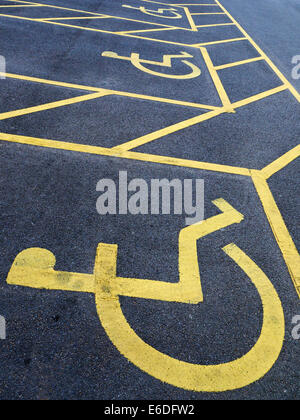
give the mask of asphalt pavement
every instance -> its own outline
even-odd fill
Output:
[[[295,79],[293,57],[300,56],[300,9],[296,0],[219,0],[189,0],[186,5],[180,0],[50,0],[40,3],[0,0],[0,56],[5,57],[5,68],[0,69],[0,257],[0,399],[208,400],[225,399],[300,399],[299,342],[292,320],[300,315],[299,196],[300,75]],[[96,204],[100,194],[96,187],[100,179],[110,180],[118,189],[120,172],[127,172],[128,181],[144,180],[150,193],[152,179],[176,180],[183,186],[186,179],[204,180],[204,222],[186,227],[186,214],[150,214],[152,194],[148,193],[148,214],[98,214]],[[112,247],[97,266],[105,247],[97,253],[98,243],[119,246],[115,261]],[[43,259],[41,249],[50,251],[56,258],[55,267]],[[22,252],[34,249],[30,258],[17,258]],[[194,290],[204,298],[193,302]],[[176,283],[183,286],[177,294]]]

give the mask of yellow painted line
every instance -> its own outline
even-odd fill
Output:
[[[212,27],[227,26],[235,26],[235,24],[233,23],[220,23],[218,24],[211,24],[201,25],[197,25],[196,28],[203,28]]]
[[[182,4],[170,4],[170,6],[211,6],[218,7],[218,5],[216,4],[200,4],[192,3],[194,4],[188,3],[190,4],[184,3]],[[164,3],[167,4],[169,3]],[[145,1],[147,0],[143,0]]]
[[[197,28],[196,26],[193,18],[192,15],[187,7],[184,8],[184,9],[188,20],[192,31],[197,32]]]
[[[26,7],[24,8],[33,7],[45,7],[41,5],[0,5],[0,8],[22,8]]]
[[[136,139],[117,146],[112,149],[116,151],[121,152],[128,151],[158,139],[166,136],[173,133],[186,128],[200,123],[206,121],[219,115],[225,112],[224,108],[219,110],[206,113],[175,124],[143,136]]]
[[[191,13],[192,16],[197,15],[223,15],[226,13],[222,12],[209,12],[207,13]]]
[[[200,48],[207,67],[209,71],[223,105],[227,112],[234,112],[234,110],[228,96],[222,83],[214,67],[210,57],[206,48]]]
[[[119,296],[115,294],[113,283],[116,262],[114,251],[100,244],[97,250],[94,274],[95,274],[95,290],[97,311],[102,325],[110,339],[122,355],[143,371],[163,382],[191,391],[202,392],[222,392],[235,389],[242,388],[262,378],[275,364],[282,350],[285,334],[285,320],[281,301],[272,283],[256,263],[239,248],[232,243],[222,249],[225,253],[250,280],[257,291],[263,310],[263,317],[260,335],[253,347],[244,355],[232,361],[216,365],[205,365],[189,363],[176,359],[158,351],[142,340],[129,325],[122,311]]]
[[[161,2],[150,0],[140,0],[144,2],[157,4],[171,6],[176,6],[180,7],[183,5],[176,4],[178,5],[174,5],[169,3]]]
[[[220,108],[216,106],[212,106],[203,104],[199,104],[188,102],[177,100],[176,100],[165,98],[154,97],[146,95],[127,92],[117,91],[109,91],[116,95],[133,98],[148,100],[156,102],[168,103],[169,104],[175,105],[186,106],[199,109],[214,110],[219,110]]]
[[[197,224],[181,229],[178,239],[178,252],[179,282],[173,283],[142,279],[117,277],[118,244],[98,243],[93,274],[86,274],[55,271],[56,258],[48,249],[32,248],[24,250],[16,257],[7,277],[8,284],[45,289],[91,292],[95,294],[97,311],[101,323],[108,336],[120,353],[142,370],[162,381],[192,391],[219,392],[241,388],[260,379],[273,367],[281,352],[285,334],[285,322],[282,304],[272,283],[254,261],[233,243],[221,248],[224,252],[249,278],[256,289],[260,298],[263,310],[263,317],[260,335],[257,341],[247,353],[235,360],[217,365],[203,365],[183,362],[158,351],[143,341],[129,325],[122,311],[119,300],[119,296],[135,297],[190,304],[197,304],[203,301],[197,246],[198,239],[243,221],[244,216],[221,198],[213,202],[222,213]]]
[[[186,29],[178,27],[163,24],[159,23],[154,23],[145,21],[126,18],[113,16],[109,15],[99,15],[90,17],[86,16],[82,16],[81,18],[82,20],[87,19],[101,19],[105,17],[106,18],[119,20],[123,20],[131,22],[140,23],[147,25],[157,26],[159,27],[168,28],[175,29],[173,28],[180,29],[190,31],[190,29]],[[40,18],[42,19],[35,19],[35,20],[43,22],[48,23],[49,20],[53,21],[58,20],[68,20],[67,18],[61,18],[57,19],[53,18],[44,18],[46,19]],[[96,29],[94,29],[96,32],[100,32],[112,34],[115,34],[115,32],[108,31]],[[86,29],[85,27],[77,26],[78,29]],[[69,20],[73,19],[79,19],[77,18],[69,18]],[[70,25],[66,25],[64,26],[68,26]]]
[[[216,45],[226,43],[236,42],[245,40],[247,38],[243,37],[242,37],[240,38],[226,39],[222,40],[209,42],[201,43],[190,45],[192,47],[199,47],[203,46]]]
[[[56,9],[64,10],[92,15],[100,17],[104,16],[103,14],[99,13],[89,12],[84,10],[61,7],[48,4],[27,2],[24,1],[24,3],[35,4],[33,5],[43,6]],[[122,20],[130,21],[152,25],[155,25],[165,27],[171,27],[173,28],[174,26],[162,24],[160,23],[154,23],[152,22],[133,19],[126,18],[117,16],[106,15],[107,18],[112,18]],[[29,20],[36,20],[42,22],[49,23],[51,22],[47,22],[47,19],[26,19]],[[114,32],[99,30],[94,30],[96,31],[106,33],[114,34]],[[76,28],[81,29],[87,29],[79,26]],[[21,17],[15,16],[13,17],[22,19]],[[21,1],[15,0],[19,3]],[[179,27],[178,27],[178,29],[184,29]],[[7,15],[7,17],[11,16],[12,15]],[[10,1],[14,1],[12,0],[7,0]],[[50,19],[54,20],[53,18]]]
[[[21,20],[30,21],[36,22],[36,19],[23,17],[18,16],[14,15],[9,15],[1,13],[0,16],[0,17],[4,17],[9,18]]]
[[[38,248],[31,248],[20,253],[16,258],[7,278],[7,283],[26,287],[42,289],[60,290],[78,292],[94,293],[95,289],[95,281],[94,276],[89,274],[55,271],[53,269],[56,263],[56,257],[49,251]]]
[[[136,35],[129,34],[127,35],[119,35],[122,36],[130,37],[134,38],[141,39],[149,41],[163,43],[173,45],[188,47],[192,48],[195,47],[194,45],[186,44],[178,42],[171,41],[167,41],[162,39],[158,39],[154,38],[144,37]],[[175,29],[182,30],[191,31],[190,29],[178,28]],[[171,28],[174,29],[176,28]],[[114,34],[113,32],[112,34]]]
[[[32,107],[3,113],[0,114],[0,121],[16,117],[34,113],[52,109],[73,104],[87,101],[105,96],[109,94],[105,89],[102,93],[100,92],[68,99],[49,103]]]
[[[59,20],[77,20],[94,19],[106,19],[110,18],[110,16],[104,15],[100,16],[87,16],[73,17],[69,17],[51,18],[42,18],[36,19],[34,20],[41,21],[46,21],[50,20],[54,21]]]
[[[179,282],[175,283],[144,279],[117,277],[117,270],[118,244],[99,244],[98,248],[99,252],[97,264],[95,266],[94,274],[89,274],[55,271],[56,258],[50,251],[39,248],[26,249],[17,256],[8,274],[7,283],[25,287],[86,292],[95,292],[95,276],[105,277],[105,286],[102,282],[102,289],[101,294],[106,298],[108,293],[113,295],[193,304],[197,304],[203,301],[203,296],[199,269],[197,245],[197,240],[234,224],[239,224],[244,220],[244,216],[223,199],[219,198],[212,203],[222,212],[202,222],[181,229],[178,240],[178,250]]]
[[[129,21],[130,22],[142,23],[143,24],[155,26],[161,27],[172,28],[180,29],[190,31],[190,29],[183,28],[174,26],[175,25],[167,25],[162,23],[158,23],[147,21],[140,20],[128,18],[115,16],[109,15],[106,16],[112,19]]]
[[[288,89],[288,87],[284,85],[283,85],[276,88],[266,91],[263,92],[259,94],[252,96],[240,101],[234,102],[232,105],[235,109],[238,108],[242,107],[254,102],[261,100],[265,98],[281,92]]]
[[[64,27],[68,27],[78,29],[96,32],[103,33],[105,33],[118,36],[130,37],[147,40],[174,45],[178,45],[188,47],[193,47],[190,45],[177,42],[168,41],[157,39],[144,37],[130,34],[114,33],[116,32],[107,31],[88,27],[84,27],[75,25],[71,25],[52,21],[46,21],[42,19],[38,21],[46,23],[60,26]],[[142,23],[146,23],[147,22],[141,21],[136,21],[131,19],[131,21]],[[174,29],[175,29],[175,27],[168,26],[169,28]],[[163,26],[159,24],[158,24],[156,25],[161,26]],[[149,21],[148,24],[152,24]],[[167,25],[163,25],[165,28],[166,26]],[[183,29],[181,28],[176,28],[178,29]],[[128,20],[130,19],[125,19]]]
[[[182,106],[186,106],[199,109],[217,110],[221,108],[213,106],[203,104],[199,104],[176,100],[164,98],[148,96],[148,95],[139,94],[127,92],[117,91],[95,87],[88,86],[55,81],[27,76],[13,74],[0,72],[0,76],[5,76],[6,78],[10,78],[38,83],[46,84],[82,90],[98,92],[105,92],[108,94],[113,94],[126,97],[148,100],[152,101],[165,103]]]
[[[261,172],[256,170],[251,170],[251,175],[258,194],[262,203],[263,207],[276,240],[281,251],[300,299],[300,257],[292,238],[290,235],[283,218],[280,212],[269,187],[266,180]]]
[[[16,0],[7,0],[8,2],[15,3],[25,4],[29,4],[38,5],[36,4],[40,5],[40,3],[35,3],[26,1]]]
[[[14,79],[27,81],[36,83],[40,83],[50,85],[58,86],[83,90],[99,92],[104,90],[104,89],[88,86],[63,82],[55,81],[44,79],[33,77],[22,75],[7,73],[0,72],[0,76],[4,76],[7,78],[12,78]],[[113,92],[109,90],[108,90],[108,92]]]
[[[8,142],[48,148],[52,149],[65,150],[82,153],[128,159],[167,165],[212,171],[217,172],[233,174],[245,176],[250,176],[250,170],[246,168],[235,167],[226,165],[195,161],[185,159],[181,159],[164,156],[154,155],[129,151],[120,153],[108,148],[96,146],[92,146],[81,144],[64,142],[52,140],[30,137],[4,133],[0,133],[0,140]]]
[[[194,4],[189,3],[189,4],[184,3],[182,4],[170,4],[170,6],[177,6],[175,5],[180,6],[209,6],[218,7],[218,5],[216,4],[200,4],[192,3]],[[143,0],[145,1],[147,0]],[[166,2],[165,4],[167,4]]]
[[[257,58],[248,59],[236,62],[230,63],[224,65],[216,66],[214,67],[216,71],[229,68],[246,64],[250,63],[264,60],[264,57],[255,57]]]
[[[268,179],[276,173],[284,168],[288,165],[295,160],[300,157],[300,144],[282,156],[277,159],[273,162],[265,167],[261,171],[265,179]]]
[[[216,2],[228,16],[235,24],[238,28],[245,36],[248,40],[258,52],[266,61],[272,69],[284,84],[284,85],[288,86],[289,89],[296,99],[300,102],[300,95],[293,85],[291,84],[272,61],[257,44],[243,28],[222,5],[219,0],[216,0]]]
[[[162,28],[148,29],[142,30],[144,29],[138,30],[126,31],[116,32],[114,33],[119,35],[132,34],[136,33],[153,32],[167,31],[172,30],[177,30],[179,29],[175,27],[173,28],[165,28],[166,27]]]
[[[240,223],[244,220],[244,216],[232,207],[229,203],[222,199],[214,200],[214,205],[220,209],[222,213],[208,219],[200,223],[183,228],[180,232],[178,240],[178,254],[179,282],[175,283],[157,281],[145,279],[117,277],[117,261],[118,245],[114,244],[99,244],[98,250],[99,252],[96,265],[95,277],[102,277],[101,294],[103,298],[109,298],[112,296],[125,296],[139,298],[161,300],[163,301],[196,304],[203,301],[203,296],[199,269],[197,245],[198,240],[214,232],[225,228],[231,225]]]
[[[63,23],[57,22],[52,18],[40,18],[38,19],[28,18],[12,15],[0,14],[0,16],[22,20],[32,21],[37,22],[56,25],[64,27],[90,31],[109,34],[113,35],[129,37],[140,39],[148,40],[154,42],[166,43],[166,44],[183,46],[193,48],[197,48],[201,46],[206,46],[224,43],[230,42],[234,42],[246,39],[244,38],[238,38],[223,40],[212,42],[208,42],[197,44],[187,44],[178,42],[162,40],[163,39],[157,39],[130,34],[126,34],[113,32],[95,28],[85,27]],[[111,18],[129,21],[141,23],[151,25],[156,25],[160,27],[166,27],[168,28],[189,31],[191,31],[191,29],[184,28],[171,26],[163,24],[159,24],[151,22],[136,20],[113,16],[107,16],[107,18]],[[94,13],[73,9],[67,9],[65,10],[70,10],[78,12],[94,14],[100,17],[103,15],[98,15]],[[52,6],[43,4],[43,6],[51,7],[61,9],[66,9],[55,6]]]
[[[17,0],[7,0],[10,1],[15,1],[19,3],[23,3],[35,5],[58,9],[60,10],[64,10],[76,12],[83,13],[91,15],[96,15],[100,16],[102,15],[101,13],[97,13],[85,11],[84,10],[68,8],[64,7],[56,6],[48,4],[42,3],[38,3],[23,1],[22,2]]]

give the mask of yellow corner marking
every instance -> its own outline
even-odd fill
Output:
[[[236,62],[234,62],[222,65],[216,66],[214,67],[217,71],[233,67],[238,66],[239,66],[250,63],[264,60],[264,58],[262,57],[256,57],[254,58],[248,59]]]
[[[252,179],[263,206],[265,212],[274,235],[285,261],[299,297],[300,299],[300,257],[292,238],[290,235],[283,218],[280,212],[269,187],[266,180],[261,172],[256,170],[250,170]]]
[[[186,120],[164,128],[143,136],[133,140],[117,146],[112,149],[117,152],[121,152],[128,151],[168,135],[191,126],[195,125],[208,120],[217,116],[227,111],[221,107],[219,110],[215,110]]]
[[[276,173],[281,170],[288,165],[293,161],[300,157],[300,144],[288,152],[271,163],[261,170],[261,172],[265,179],[268,179]]]
[[[64,99],[66,100],[57,101],[45,104],[27,108],[8,112],[2,113],[0,115],[0,121],[20,116],[34,113],[52,109],[60,107],[78,103],[102,97],[111,94],[104,90],[101,94],[101,92],[82,96],[78,96],[74,98]]]
[[[232,21],[237,27],[244,35],[246,38],[253,46],[258,52],[260,56],[262,56],[275,73],[280,79],[283,83],[283,84],[287,86],[290,91],[299,102],[300,102],[300,94],[295,88],[280,71],[275,65],[272,61],[257,44],[249,35],[243,28],[222,5],[219,0],[216,0],[216,2]]]
[[[207,67],[209,71],[214,83],[220,98],[226,111],[229,112],[235,112],[233,107],[226,92],[222,83],[214,67],[210,57],[206,48],[200,48]]]
[[[5,133],[0,133],[0,140],[8,142],[15,143],[60,150],[66,150],[75,152],[120,158],[167,165],[212,171],[217,172],[233,174],[245,176],[250,176],[250,170],[246,168],[237,167],[219,164],[182,159],[163,156],[127,151],[129,152],[118,152],[110,148],[106,148],[97,146],[91,146],[82,144],[65,142],[17,135]]]

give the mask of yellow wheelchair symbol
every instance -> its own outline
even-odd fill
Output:
[[[130,57],[120,56],[116,53],[111,51],[106,51],[101,54],[105,57],[122,60],[129,61],[137,68],[142,71],[149,74],[160,77],[174,79],[190,79],[195,78],[201,75],[201,70],[195,64],[183,59],[186,58],[193,58],[193,56],[186,52],[181,52],[180,54],[168,55],[163,55],[163,61],[159,62],[148,60],[141,59],[139,53],[132,53]],[[162,73],[154,71],[144,66],[143,64],[147,64],[170,68],[172,67],[172,59],[179,59],[192,70],[190,73],[183,75],[175,75]]]
[[[146,9],[145,7],[135,7],[128,5],[122,5],[122,7],[126,8],[135,9],[140,11],[148,15],[162,18],[175,19],[181,19],[182,15],[178,13],[177,9],[173,8],[160,8],[157,10]],[[164,16],[164,12],[170,13],[171,15]]]
[[[248,276],[256,288],[261,300],[263,309],[263,323],[259,339],[250,351],[241,358],[228,363],[216,365],[201,365],[184,362],[157,351],[142,340],[129,325],[120,306],[119,296],[126,296],[189,304],[197,304],[203,301],[197,249],[197,240],[205,236],[242,221],[244,217],[222,198],[214,201],[221,213],[200,223],[183,228],[179,235],[179,273],[180,281],[176,284],[152,280],[117,277],[117,259],[118,245],[100,243],[97,250],[93,275],[55,271],[55,257],[50,251],[38,248],[27,249],[17,256],[8,275],[7,283],[11,284],[36,288],[95,293],[97,310],[102,325],[113,344],[125,357],[142,370],[162,381],[187,390],[202,392],[220,392],[244,387],[262,378],[272,367],[279,357],[283,344],[285,332],[285,323],[283,309],[278,295],[271,282],[259,267],[235,244],[226,245],[223,250]]]

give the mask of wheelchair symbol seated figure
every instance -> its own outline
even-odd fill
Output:
[[[197,249],[197,240],[214,232],[222,230],[231,225],[241,223],[245,217],[224,200],[219,199],[214,201],[221,213],[202,222],[184,228],[180,231],[178,241],[178,255],[179,283],[173,283],[133,278],[117,277],[117,261],[118,245],[100,243],[97,250],[94,270],[94,274],[85,274],[55,271],[55,256],[48,250],[37,248],[27,249],[17,256],[8,275],[7,283],[17,285],[37,288],[94,293],[100,321],[108,336],[120,353],[142,370],[162,381],[187,390],[202,392],[220,392],[244,387],[262,378],[272,367],[279,357],[283,344],[285,332],[285,323],[282,305],[277,293],[271,282],[255,262],[236,245],[232,243],[222,248],[226,255],[233,260],[250,279],[257,290],[263,306],[263,320],[260,337],[251,350],[241,358],[227,363],[216,365],[203,365],[184,362],[171,357],[158,351],[143,341],[129,325],[121,309],[119,297],[123,296],[196,305],[203,301]]]
[[[121,56],[116,53],[112,51],[106,51],[102,53],[103,58],[104,56],[109,58],[123,60],[131,62],[133,66],[142,71],[151,75],[165,78],[181,80],[195,78],[201,75],[201,71],[198,66],[187,60],[184,59],[188,58],[194,58],[193,55],[186,52],[181,52],[180,54],[166,55],[163,56],[163,61],[159,62],[150,60],[141,59],[140,54],[136,53],[132,53],[130,57]],[[189,73],[181,75],[161,73],[148,68],[143,64],[154,65],[159,66],[165,68],[172,68],[172,60],[181,58],[181,62],[185,64],[191,71]]]
[[[122,5],[122,7],[137,10],[145,14],[156,17],[168,19],[182,19],[182,15],[180,14],[176,8],[158,8],[158,10],[146,9],[146,8],[142,6],[140,7],[136,7],[128,5]]]

